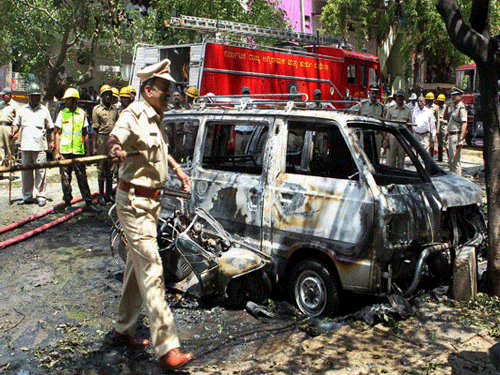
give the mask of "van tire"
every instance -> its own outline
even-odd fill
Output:
[[[338,309],[340,300],[340,288],[336,278],[332,271],[321,262],[317,260],[309,259],[298,263],[293,269],[290,275],[290,295],[291,299],[301,312],[311,317],[326,316],[331,316]]]

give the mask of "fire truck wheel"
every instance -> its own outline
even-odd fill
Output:
[[[310,317],[327,316],[333,315],[339,306],[340,292],[340,288],[336,278],[332,271],[321,262],[314,259],[310,259],[301,262],[295,266],[291,273],[291,287],[290,292],[292,301],[295,303],[299,310]]]

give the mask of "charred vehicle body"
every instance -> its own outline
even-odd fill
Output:
[[[454,258],[464,246],[480,250],[486,240],[480,188],[465,179],[442,170],[425,151],[404,125],[333,111],[312,111],[268,109],[204,109],[165,113],[165,123],[168,128],[188,123],[198,131],[196,142],[192,145],[193,155],[185,159],[192,178],[192,195],[181,203],[177,197],[167,198],[166,211],[171,204],[182,204],[192,212],[198,207],[205,208],[228,232],[237,234],[272,259],[271,279],[274,287],[287,292],[301,311],[311,316],[334,314],[340,304],[342,291],[382,295],[398,291],[410,296],[416,289],[424,271],[439,277],[450,276]],[[381,143],[385,137],[393,137],[406,152],[404,169],[388,165]],[[172,177],[169,188],[175,190],[176,179]]]

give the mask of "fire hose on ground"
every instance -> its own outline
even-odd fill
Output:
[[[27,165],[19,165],[8,167],[0,167],[0,173],[9,172],[50,168],[61,167],[77,164],[88,164],[107,159],[107,155],[98,155],[96,156],[84,157],[72,159],[67,159],[43,163]],[[28,232],[0,242],[0,249],[1,249],[34,236],[63,222],[79,214],[85,210],[84,206],[73,211],[53,221]],[[22,225],[42,217],[52,212],[57,209],[65,206],[64,202],[30,216],[19,221],[0,228],[0,234],[4,233],[19,227]],[[127,153],[127,157],[130,157],[139,155],[139,151]],[[82,200],[82,197],[71,200],[71,205]],[[99,193],[93,193],[92,196],[95,197]]]

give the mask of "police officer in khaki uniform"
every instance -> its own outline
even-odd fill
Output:
[[[460,160],[461,156],[461,149],[466,143],[465,139],[467,131],[467,111],[465,105],[462,101],[462,97],[463,91],[455,87],[453,87],[450,93],[451,95],[451,102],[446,109],[444,113],[443,118],[448,121],[448,135],[449,147],[448,151],[449,163],[449,170],[461,176],[462,173]]]
[[[108,85],[103,85],[100,89],[102,103],[94,107],[92,115],[92,127],[94,132],[93,137],[93,154],[103,155],[106,154],[106,141],[111,131],[114,127],[119,115],[118,109],[111,103],[112,94],[112,88]],[[112,189],[113,170],[111,164],[107,160],[97,162],[98,176],[99,198],[99,203],[102,207],[108,202],[113,202]],[[106,189],[104,194],[104,184],[106,184]]]
[[[152,343],[158,356],[163,370],[174,370],[182,366],[193,357],[191,353],[184,354],[179,351],[180,344],[173,317],[165,298],[165,288],[162,263],[158,250],[157,237],[157,225],[161,206],[157,198],[160,189],[164,187],[167,177],[167,167],[171,166],[181,181],[185,191],[190,191],[190,179],[177,162],[168,154],[166,134],[162,128],[162,116],[168,105],[170,82],[175,82],[170,73],[170,61],[167,59],[143,69],[137,74],[141,81],[140,93],[145,102],[135,102],[122,112],[108,139],[109,155],[113,162],[121,162],[119,173],[120,178],[116,195],[117,213],[127,241],[127,258],[123,281],[124,287],[117,314],[114,338],[134,346],[148,346],[148,341],[137,337],[134,330],[143,302],[149,318]],[[126,152],[139,151],[141,156],[125,159]]]
[[[396,91],[396,105],[388,108],[386,116],[388,120],[402,121],[408,124],[412,122],[412,114],[410,109],[405,105],[404,100],[405,95],[403,90],[401,89]],[[405,150],[404,149],[393,135],[389,135],[384,141],[384,146],[388,151],[388,165],[403,169],[404,167]]]
[[[445,104],[446,98],[444,94],[439,94],[437,98],[436,116],[438,120],[437,125],[437,132],[438,154],[438,161],[443,161],[443,149],[447,148],[448,140],[448,122],[443,118],[446,107]]]
[[[3,100],[0,104],[0,164],[7,166],[11,164],[15,156],[14,153],[14,142],[13,135],[18,129],[14,129],[12,125],[14,121],[18,107],[18,103],[12,99],[12,93],[9,88],[5,88],[0,94],[0,100]]]
[[[380,118],[384,118],[384,106],[378,99],[379,93],[380,91],[378,86],[375,82],[369,85],[369,99],[362,100],[362,101],[351,108],[353,111],[357,111],[360,115]],[[375,134],[377,150],[380,152],[382,148],[383,136],[379,131]]]

